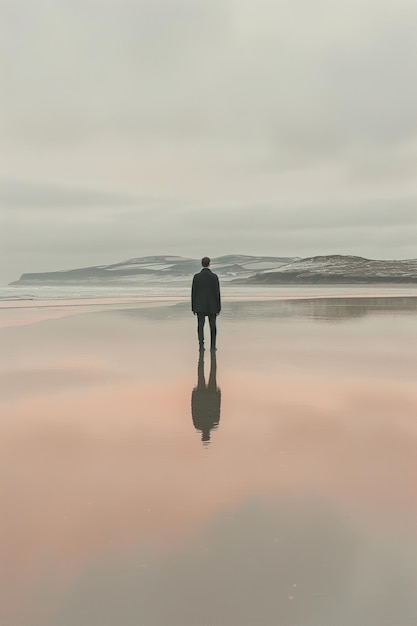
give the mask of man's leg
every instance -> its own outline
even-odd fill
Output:
[[[211,335],[211,348],[214,349],[216,348],[216,337],[217,333],[216,322],[216,315],[209,315],[209,320]]]
[[[200,349],[204,347],[204,327],[206,314],[202,313],[197,313],[198,319],[198,337]]]

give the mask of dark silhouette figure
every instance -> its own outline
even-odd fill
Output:
[[[202,433],[201,440],[204,445],[208,445],[210,441],[210,432],[218,426],[220,419],[221,391],[217,386],[216,376],[217,370],[216,354],[214,350],[210,354],[211,361],[210,366],[210,372],[208,385],[206,386],[204,370],[204,352],[200,351],[198,366],[198,379],[197,386],[192,390],[191,404],[192,416],[194,427]]]
[[[221,303],[220,288],[218,276],[209,269],[210,261],[209,257],[204,257],[201,262],[203,268],[199,273],[194,275],[192,284],[191,297],[191,304],[192,312],[198,316],[198,326],[197,330],[200,350],[204,350],[204,327],[206,315],[208,317],[210,326],[211,344],[211,349],[216,349],[216,338],[217,334],[216,321],[216,316],[221,312]]]

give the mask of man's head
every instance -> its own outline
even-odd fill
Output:
[[[210,263],[210,258],[208,257],[203,257],[201,261],[201,264],[203,268],[205,268],[209,267]]]

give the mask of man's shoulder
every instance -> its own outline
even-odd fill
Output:
[[[213,278],[218,279],[218,275],[208,268],[205,268],[199,272],[195,274],[194,273],[193,279],[198,279],[209,276],[211,278]]]

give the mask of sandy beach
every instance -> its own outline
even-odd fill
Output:
[[[73,303],[20,303],[0,309],[0,413],[2,597],[0,623],[5,626],[268,626],[406,626],[417,623],[417,384],[417,297],[376,298],[228,299],[218,322],[218,353],[205,352],[199,363],[195,321],[183,298]],[[197,420],[191,409],[194,389],[201,389]],[[205,443],[197,424],[204,423],[210,434]]]

